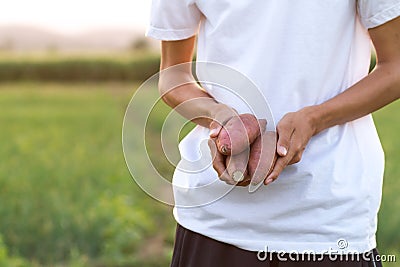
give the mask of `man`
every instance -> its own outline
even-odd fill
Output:
[[[197,34],[197,61],[214,62],[226,65],[241,72],[256,84],[267,100],[277,124],[276,161],[270,170],[264,172],[264,185],[251,195],[245,187],[237,186],[225,196],[205,205],[186,207],[176,205],[174,212],[178,225],[172,266],[315,266],[379,266],[375,259],[377,217],[381,196],[384,161],[382,149],[370,113],[398,99],[400,93],[400,0],[313,0],[309,1],[279,0],[251,1],[225,0],[154,0],[150,26],[146,35],[163,40],[161,70],[183,63],[191,62]],[[219,136],[221,128],[243,111],[225,101],[224,95],[202,83],[202,89],[194,81],[190,68],[183,64],[177,72],[161,74],[159,87],[165,102],[199,125],[180,145],[181,154],[198,152],[202,139],[212,136],[211,149],[214,153],[214,167],[195,173],[185,173],[177,169],[174,175],[174,183],[187,185],[189,189],[209,184],[217,175],[221,181],[210,190],[210,194],[235,182],[227,173],[223,151],[217,152],[214,142]],[[277,258],[278,252],[263,261],[256,255],[265,250],[285,253],[310,251],[317,255],[323,255],[330,251],[346,254],[371,252],[370,258],[353,261],[337,261],[325,255],[320,261],[299,261]],[[375,47],[378,61],[374,71],[368,75],[371,39]],[[175,192],[177,199],[190,199],[195,194],[200,199],[208,193],[184,190]]]

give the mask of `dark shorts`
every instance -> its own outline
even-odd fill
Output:
[[[176,235],[171,267],[259,267],[311,267],[315,266],[338,267],[382,267],[381,262],[374,261],[379,252],[375,249],[368,253],[358,255],[351,255],[351,257],[340,257],[336,254],[337,258],[327,255],[301,255],[268,253],[260,253],[244,250],[229,244],[223,243],[189,230],[177,224]]]

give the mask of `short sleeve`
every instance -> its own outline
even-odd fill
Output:
[[[360,17],[363,24],[367,29],[376,27],[398,17],[400,14],[400,0],[358,0],[358,12]]]
[[[150,17],[150,23],[146,32],[146,36],[161,40],[177,40],[186,39],[196,34],[197,33],[201,17],[201,13],[193,0],[153,0]]]

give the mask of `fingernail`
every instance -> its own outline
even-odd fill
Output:
[[[282,156],[286,156],[287,154],[287,149],[286,148],[282,146],[278,146],[278,153]]]
[[[265,185],[268,185],[274,181],[272,178],[268,178],[265,182]]]
[[[240,182],[244,179],[244,175],[242,171],[237,171],[233,172],[233,173],[232,177],[235,182]]]
[[[261,182],[257,184],[250,183],[248,188],[248,192],[251,193],[255,192],[263,183]]]
[[[211,137],[215,137],[218,133],[218,128],[214,128],[210,130],[209,134]]]

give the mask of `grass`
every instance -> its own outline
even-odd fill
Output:
[[[63,82],[92,81],[143,81],[159,70],[159,55],[150,52],[114,53],[47,53],[0,53],[0,81],[41,81],[59,81]]]
[[[167,266],[173,245],[174,223],[170,208],[155,201],[140,190],[132,180],[124,162],[121,146],[121,127],[126,106],[138,83],[53,83],[19,82],[0,84],[0,159],[0,255],[0,266]],[[400,235],[397,228],[400,223],[398,212],[400,208],[400,165],[400,141],[397,135],[400,130],[399,116],[400,106],[399,101],[381,110],[374,115],[386,154],[386,169],[382,207],[379,216],[378,242],[381,253],[400,253]],[[170,175],[171,167],[161,165],[160,170]],[[157,141],[157,125],[153,125],[153,139]]]
[[[400,235],[398,229],[400,222],[399,210],[400,210],[400,179],[400,141],[398,134],[400,131],[400,102],[398,101],[374,113],[374,118],[385,153],[386,157],[385,172],[383,192],[383,199],[379,216],[378,243],[381,248],[381,252],[386,252],[397,253],[397,256],[400,257]]]
[[[132,180],[124,162],[121,146],[121,127],[125,108],[137,84],[82,84],[66,85],[50,83],[19,83],[17,84],[1,84],[0,89],[0,126],[0,156],[2,160],[0,167],[0,217],[0,227],[3,240],[10,254],[23,257],[29,261],[44,264],[55,264],[78,259],[89,264],[112,266],[144,266],[143,261],[159,263],[168,261],[169,252],[172,245],[172,228],[173,222],[169,208],[154,201],[140,190]],[[163,244],[157,251],[146,251],[145,244],[154,238]]]

